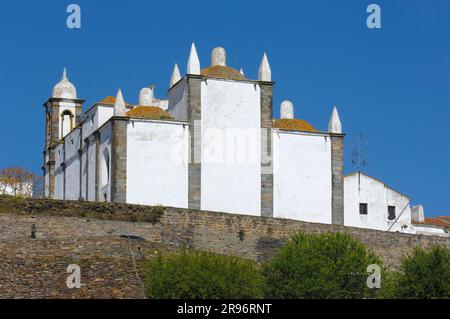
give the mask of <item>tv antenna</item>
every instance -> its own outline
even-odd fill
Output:
[[[359,133],[354,136],[354,144],[353,148],[351,161],[353,166],[356,170],[357,172],[361,172],[362,168],[368,164],[368,161],[367,161],[365,152],[364,147],[368,145],[368,143],[364,140],[364,136],[362,132]]]
[[[365,152],[364,148],[368,143],[364,140],[364,136],[363,133],[359,133],[354,136],[354,142],[352,154],[352,164],[355,169],[358,173],[358,190],[361,191],[361,171],[363,167],[367,165],[367,161]]]
[[[354,138],[354,142],[351,161],[353,166],[356,170],[358,173],[358,190],[360,193],[361,189],[361,174],[362,167],[367,165],[369,163],[368,162],[365,156],[364,146],[368,145],[367,144],[364,139],[364,135],[361,131],[360,133],[355,135]]]

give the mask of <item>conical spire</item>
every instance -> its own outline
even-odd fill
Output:
[[[271,71],[269,63],[267,57],[266,53],[264,53],[259,69],[258,76],[258,80],[261,81],[265,81],[270,82],[271,80]]]
[[[341,134],[342,132],[342,125],[339,116],[336,106],[333,109],[331,117],[328,128],[328,131],[331,133],[336,133]]]
[[[177,64],[175,64],[172,74],[170,82],[170,84],[169,88],[173,87],[181,78],[180,72]]]
[[[242,67],[240,70],[240,74],[244,76],[245,76],[243,69]]]
[[[200,75],[200,62],[197,53],[196,48],[194,43],[192,43],[191,49],[188,61],[187,68],[187,74],[191,74]]]
[[[117,94],[116,93],[116,98],[114,106],[114,116],[125,116],[126,111],[126,107],[122,92],[120,88],[119,87]]]

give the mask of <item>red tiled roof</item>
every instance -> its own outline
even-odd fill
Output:
[[[302,131],[317,132],[317,130],[311,125],[307,122],[303,120],[297,119],[275,119],[273,123],[273,127],[285,130]]]
[[[151,106],[137,106],[131,110],[126,113],[126,117],[136,118],[149,119],[153,119],[170,120],[174,118],[167,112],[159,107]]]
[[[423,222],[413,221],[413,224],[420,225],[425,225],[441,227],[450,227],[450,217],[448,216],[441,216],[439,217],[429,218],[425,218],[425,221]]]
[[[246,80],[245,76],[244,76],[238,71],[237,70],[227,66],[214,65],[201,70],[201,75],[213,78],[242,81]]]
[[[108,96],[106,97],[99,102],[97,103],[101,104],[114,105],[116,100],[117,99],[113,96]],[[127,107],[131,107],[134,106],[126,102],[125,103]]]

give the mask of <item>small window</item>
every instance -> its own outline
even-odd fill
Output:
[[[368,215],[368,204],[366,203],[360,203],[359,209],[360,211],[360,215]]]
[[[396,219],[396,207],[394,206],[388,206],[388,220],[392,221]]]

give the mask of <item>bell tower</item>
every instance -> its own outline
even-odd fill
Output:
[[[52,97],[47,100],[44,104],[46,119],[46,134],[44,152],[44,164],[42,168],[44,176],[44,197],[53,199],[55,187],[55,161],[56,157],[55,150],[57,145],[62,142],[64,137],[72,131],[75,127],[81,123],[82,119],[82,107],[84,100],[77,99],[77,94],[75,86],[68,80],[65,67],[63,73],[61,80],[53,87]]]

